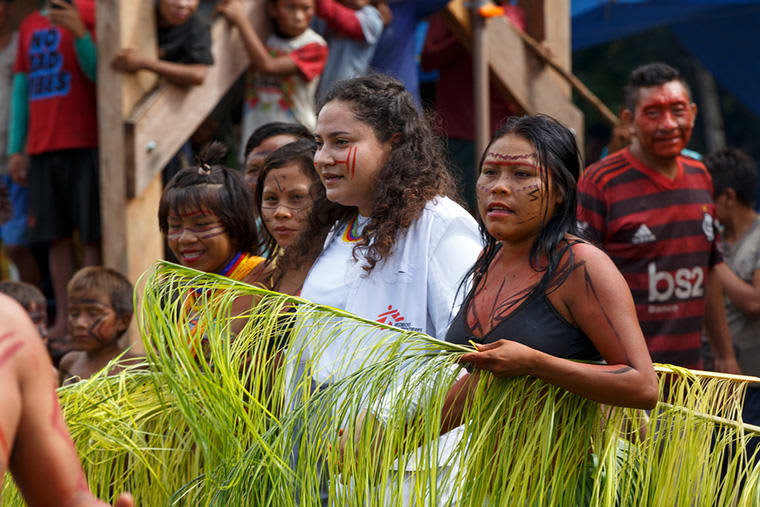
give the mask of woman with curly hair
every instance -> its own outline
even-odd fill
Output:
[[[325,188],[327,200],[315,202],[310,219],[311,223],[293,251],[304,257],[313,256],[315,248],[322,247],[303,285],[302,296],[318,303],[346,310],[362,317],[443,338],[456,308],[457,287],[475,261],[482,247],[476,223],[472,216],[453,200],[454,186],[445,165],[441,147],[427,122],[418,112],[410,95],[399,81],[381,74],[339,82],[329,91],[319,112],[316,133],[318,148],[315,157],[315,166]],[[337,339],[330,347],[339,356],[344,347]],[[329,232],[324,242],[315,241],[327,228]],[[329,350],[321,357],[333,357]]]
[[[443,339],[460,302],[458,287],[482,250],[477,223],[471,215],[453,200],[454,184],[445,165],[442,148],[427,122],[417,111],[412,97],[400,82],[388,76],[373,75],[339,82],[328,92],[318,114],[316,136],[318,148],[313,162],[325,189],[326,199],[314,202],[309,225],[295,246],[288,249],[278,267],[285,269],[315,259],[303,285],[301,296],[323,305],[346,310],[361,317]],[[367,344],[367,333],[337,332],[319,352],[312,369],[313,379],[320,387],[352,374],[367,358],[359,357]],[[443,460],[456,439],[452,434],[439,442],[440,455]],[[413,473],[407,471],[403,481],[411,485]]]

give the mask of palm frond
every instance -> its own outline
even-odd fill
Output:
[[[463,372],[457,360],[469,349],[350,315],[346,312],[167,263],[159,263],[145,276],[137,316],[150,368],[130,368],[115,376],[100,375],[59,391],[65,416],[94,492],[111,501],[120,491],[132,491],[139,505],[321,505],[320,496],[335,505],[756,505],[759,498],[757,456],[747,454],[746,444],[760,429],[741,422],[741,403],[749,377],[729,377],[658,365],[662,402],[648,415],[633,409],[610,409],[533,378],[498,379],[482,373],[461,427],[440,438],[442,405],[450,387]],[[254,298],[251,308],[236,316],[232,307],[241,297]],[[7,505],[19,504],[10,480],[2,492]],[[349,437],[342,453],[338,444],[341,431]],[[244,330],[234,335],[233,322]]]

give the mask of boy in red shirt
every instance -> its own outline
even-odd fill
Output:
[[[91,33],[94,27],[94,2],[90,0],[49,0],[45,8],[30,15],[23,21],[19,31],[18,52],[15,60],[8,147],[10,173],[16,182],[29,186],[29,233],[31,241],[50,243],[49,262],[56,304],[56,321],[49,333],[54,337],[64,335],[66,326],[66,284],[74,271],[73,229],[78,229],[85,265],[100,264],[100,221],[97,138],[96,92],[94,83],[96,72],[96,52]],[[29,155],[28,174],[24,157]]]

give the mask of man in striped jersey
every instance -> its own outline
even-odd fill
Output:
[[[632,139],[630,146],[612,154],[587,168],[579,182],[579,219],[586,236],[605,250],[617,265],[631,288],[639,318],[653,361],[698,369],[703,366],[699,348],[703,323],[715,353],[715,370],[729,372],[739,372],[726,322],[721,286],[713,268],[723,261],[717,242],[711,178],[701,162],[681,155],[689,140],[696,115],[696,106],[691,100],[690,89],[676,69],[661,63],[652,63],[634,69],[625,90],[625,107],[620,120],[631,129]]]

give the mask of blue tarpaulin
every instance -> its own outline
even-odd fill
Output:
[[[571,0],[572,22],[572,46],[574,51],[590,47],[655,27],[668,26],[678,38],[686,49],[699,59],[721,84],[760,116],[760,85],[757,80],[760,75],[760,56],[754,47],[760,20],[760,0],[729,1],[702,0]]]

